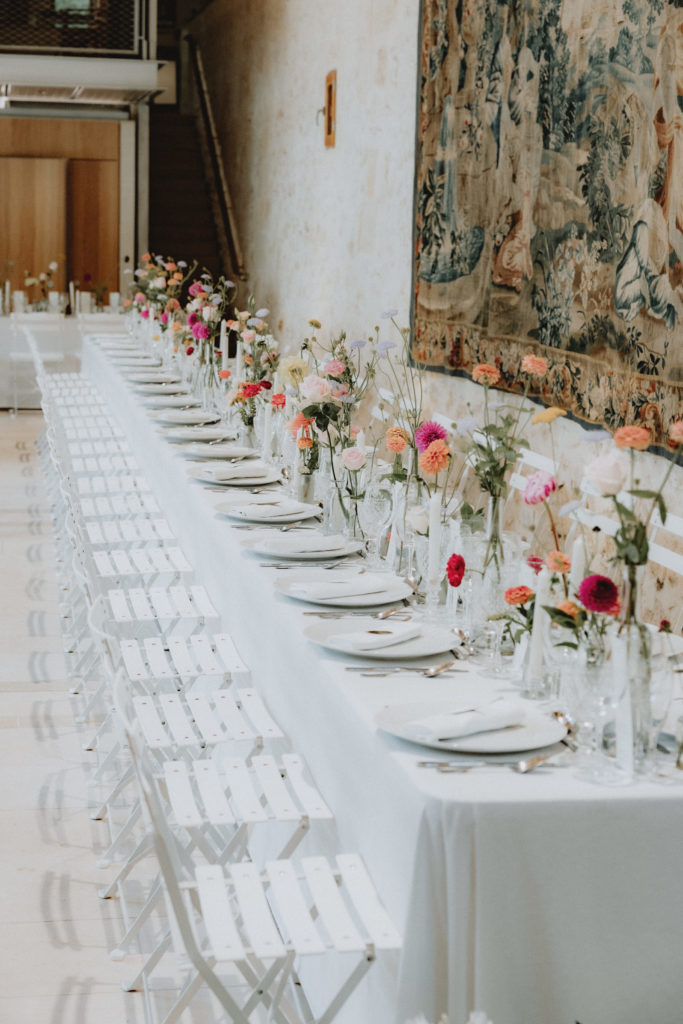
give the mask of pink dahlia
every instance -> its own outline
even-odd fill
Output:
[[[556,489],[557,485],[555,480],[552,475],[543,470],[539,470],[528,477],[523,493],[523,499],[526,504],[531,505],[536,505],[546,500]]]
[[[446,441],[447,437],[447,431],[440,425],[433,421],[426,421],[415,431],[415,443],[417,448],[421,453],[426,451],[430,444],[436,440]]]
[[[608,577],[598,574],[594,574],[584,578],[577,589],[577,596],[586,609],[590,612],[613,614],[617,614],[620,606],[618,590],[614,582]]]
[[[192,333],[196,341],[197,340],[207,340],[210,336],[210,330],[207,324],[196,322],[192,327]]]

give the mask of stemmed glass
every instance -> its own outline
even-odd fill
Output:
[[[379,550],[381,536],[384,529],[390,520],[392,509],[392,499],[391,492],[386,482],[379,479],[370,477],[365,486],[364,497],[358,504],[357,510],[359,522],[365,536],[370,568],[376,570],[389,568],[381,557]]]

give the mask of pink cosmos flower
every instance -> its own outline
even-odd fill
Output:
[[[531,505],[536,505],[546,500],[556,489],[557,485],[555,480],[550,474],[543,470],[539,470],[530,476],[527,480],[523,493],[523,499],[526,504]]]
[[[415,431],[415,443],[419,452],[425,452],[431,443],[436,440],[446,441],[447,437],[447,431],[439,424],[433,421],[426,421]]]

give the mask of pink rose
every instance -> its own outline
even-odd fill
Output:
[[[149,310],[147,309],[143,309],[140,314],[143,319],[145,319],[149,318]]]
[[[535,505],[540,503],[547,499],[556,489],[556,482],[550,474],[541,469],[530,476],[527,480],[523,493],[523,499],[526,504],[531,505]]]
[[[366,464],[366,455],[364,451],[356,446],[344,449],[341,456],[345,467],[349,470],[355,472],[361,469]]]
[[[242,340],[244,344],[251,344],[254,340],[256,335],[253,330],[244,329],[241,333]]]
[[[167,324],[169,319],[168,313],[164,312],[163,311],[160,318],[162,323]]]
[[[312,374],[303,379],[301,386],[301,391],[304,396],[311,401],[321,401],[330,395],[331,389],[329,381],[317,375]]]
[[[337,377],[341,376],[346,369],[346,365],[339,359],[332,359],[323,365],[322,370],[323,373],[328,376]]]

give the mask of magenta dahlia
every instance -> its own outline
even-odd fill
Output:
[[[418,450],[422,453],[436,440],[446,441],[447,437],[447,431],[439,424],[434,421],[426,421],[415,431],[415,443]]]
[[[620,608],[619,596],[616,584],[608,577],[598,574],[594,574],[584,578],[578,587],[577,594],[580,601],[589,612],[612,614],[617,614]]]

